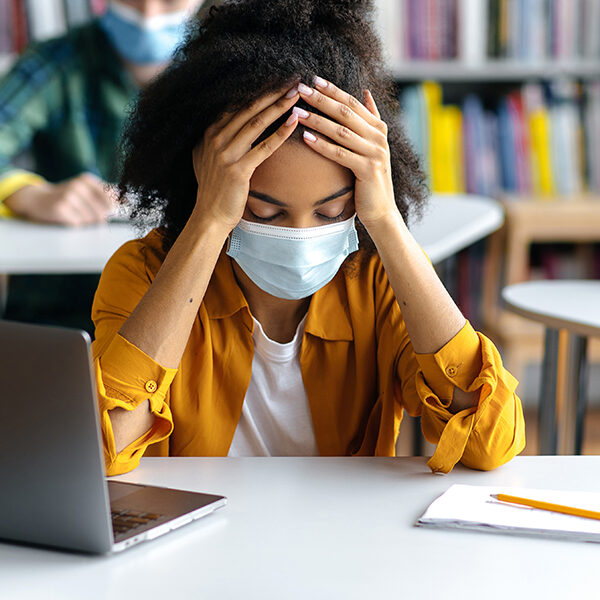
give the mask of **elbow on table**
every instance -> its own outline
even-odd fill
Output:
[[[106,476],[109,477],[125,474],[133,470],[139,466],[141,455],[137,456],[137,452],[134,456],[124,454],[126,452],[122,452],[113,459],[111,461],[110,457],[105,454],[105,466]]]
[[[477,435],[478,438],[471,448],[467,449],[461,459],[461,463],[470,468],[483,471],[491,471],[507,463],[524,449],[525,445],[525,434],[524,427],[520,427],[510,432],[505,432],[492,438],[487,438],[484,443]]]

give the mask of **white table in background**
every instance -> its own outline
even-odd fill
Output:
[[[76,228],[36,224],[14,219],[0,220],[0,288],[7,285],[7,276],[13,274],[45,274],[100,273],[113,253],[124,243],[140,234],[134,227],[123,223],[114,223]],[[424,212],[423,219],[410,227],[414,235],[434,264],[438,263],[499,228],[503,221],[503,211],[499,203],[485,197],[458,195],[437,195],[432,198]]]
[[[66,227],[33,223],[16,219],[0,219],[0,273],[8,275],[13,274],[46,274],[99,273],[112,255],[122,244],[138,235],[134,227],[124,223],[111,223],[80,227]]]
[[[507,286],[502,293],[506,308],[520,315],[544,324],[546,328],[545,348],[542,372],[542,382],[539,402],[540,454],[581,454],[587,391],[587,362],[586,358],[587,338],[591,336],[600,336],[600,281],[549,280],[545,281],[533,281]],[[558,360],[562,352],[559,347],[561,332],[564,340],[564,359]],[[564,397],[563,403],[556,404],[559,397]]]
[[[124,242],[140,235],[132,226],[122,223],[114,223],[76,228],[36,224],[14,219],[0,220],[0,274],[91,273],[101,272],[108,259]],[[434,263],[438,263],[499,228],[503,222],[503,210],[500,204],[489,198],[466,195],[435,195],[424,210],[423,219],[410,227],[415,237]]]
[[[500,203],[490,198],[473,195],[435,194],[424,210],[422,220],[411,225],[410,229],[416,239],[429,257],[433,264],[439,263],[492,233],[501,227],[504,221],[504,211]]]
[[[17,219],[0,219],[0,317],[3,311],[8,291],[9,276],[19,274],[67,274],[100,273],[113,253],[125,242],[140,235],[135,228],[125,223],[111,223],[80,227],[66,227],[33,223]]]
[[[117,479],[227,495],[229,505],[212,515],[158,539],[113,556],[95,557],[0,543],[0,598],[11,600],[82,600],[177,599],[181,598],[282,600],[406,598],[464,600],[597,599],[599,591],[598,561],[600,545],[488,533],[415,528],[414,523],[430,503],[453,483],[550,488],[600,492],[600,456],[561,457],[519,457],[493,472],[478,472],[459,466],[448,476],[431,475],[423,458],[145,458],[138,469]]]

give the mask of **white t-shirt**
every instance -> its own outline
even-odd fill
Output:
[[[272,340],[266,336],[260,323],[255,319],[253,338],[255,349],[252,365],[252,372],[241,415],[228,456],[315,456],[319,454],[315,438],[311,415],[301,373],[299,358],[305,319],[300,322],[292,342],[282,344]]]

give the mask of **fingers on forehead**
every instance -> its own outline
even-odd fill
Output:
[[[332,98],[348,106],[365,118],[371,120],[373,116],[362,102],[347,92],[339,88],[329,81],[326,88],[317,88],[322,94],[327,95],[328,90]]]

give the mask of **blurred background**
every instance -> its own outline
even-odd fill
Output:
[[[424,164],[432,193],[475,194],[497,199],[505,210],[504,228],[438,265],[441,276],[467,318],[499,346],[508,369],[521,381],[519,390],[526,412],[528,442],[526,453],[537,452],[537,414],[543,353],[543,326],[506,311],[499,294],[505,285],[539,279],[600,279],[600,0],[376,0],[378,27],[402,111],[399,116]],[[36,167],[30,153],[36,133],[9,153],[1,130],[11,121],[10,106],[16,95],[9,80],[11,70],[30,43],[63,37],[103,16],[111,3],[106,0],[0,0],[0,99],[0,153],[11,154],[10,174],[35,172]],[[589,368],[588,403],[583,453],[600,454],[600,339],[590,339],[588,350]],[[407,421],[399,452],[411,454],[413,431]],[[80,302],[87,311],[96,279],[92,279]],[[18,318],[36,320],[36,306],[29,306]],[[28,122],[36,122],[35,103],[28,107]],[[135,86],[124,91],[125,98],[134,98]],[[27,67],[31,81],[42,74]],[[97,173],[109,182],[112,173]],[[125,115],[125,99],[117,109]]]

